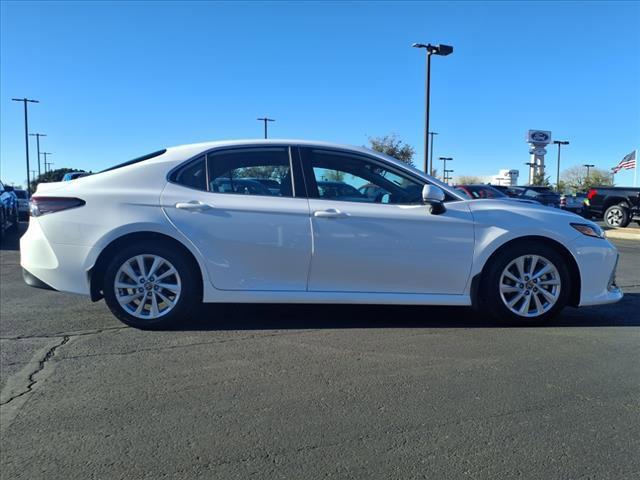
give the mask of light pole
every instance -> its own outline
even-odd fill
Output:
[[[568,145],[570,141],[564,141],[554,140],[552,143],[557,144],[558,148],[557,167],[557,179],[556,188],[559,193],[560,190],[560,163],[561,145]]]
[[[436,45],[417,43],[413,43],[412,47],[417,48],[425,48],[427,57],[426,66],[426,73],[425,88],[426,92],[425,105],[425,125],[424,136],[425,142],[424,165],[424,169],[425,173],[430,173],[432,165],[428,164],[429,142],[430,95],[430,75],[431,55],[446,56],[453,52],[453,46],[440,44]]]
[[[584,164],[583,166],[587,168],[587,173],[586,178],[588,181],[590,173],[590,169],[594,167],[596,165],[592,164]]]
[[[17,98],[12,98],[12,101],[16,101],[23,102],[24,106],[25,137],[26,158],[27,180],[30,174],[29,157],[28,131],[28,120],[27,103],[39,103],[39,100],[29,99],[25,97],[21,99]],[[30,187],[28,183],[27,190],[30,197],[31,194]]]
[[[446,165],[447,161],[451,161],[454,159],[451,157],[439,157],[439,160],[443,161],[443,181],[447,181],[445,180],[446,176]]]
[[[49,152],[42,152],[42,154],[44,157],[44,166],[45,174],[46,174],[48,170],[48,166],[52,166],[52,162],[47,162],[47,155],[51,155],[53,153]]]
[[[536,163],[534,162],[527,162],[524,164],[530,167],[535,167],[536,165]],[[534,178],[531,177],[531,173],[530,174],[529,184],[533,186]]]
[[[264,138],[267,139],[268,137],[268,128],[267,126],[268,122],[274,122],[275,120],[276,119],[272,119],[265,116],[266,117],[261,118],[257,118],[258,121],[263,121],[264,123]]]
[[[33,136],[35,136],[37,140],[37,149],[38,169],[38,175],[41,175],[40,160],[40,151],[39,138],[42,137],[47,136],[46,134],[36,133],[31,133],[28,135]]]
[[[429,161],[430,169],[429,174],[433,175],[433,151],[434,139],[434,135],[438,135],[438,133],[436,132],[429,132],[430,137],[430,157]]]
[[[447,174],[455,172],[451,169],[445,169],[444,172],[444,176],[443,178],[444,182],[448,184],[449,180],[453,179]]]

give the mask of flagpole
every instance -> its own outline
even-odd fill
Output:
[[[634,175],[633,186],[634,188],[637,187],[637,179],[638,163],[639,159],[638,158],[638,149],[636,149],[635,152],[635,160]]]

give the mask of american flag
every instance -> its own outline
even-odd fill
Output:
[[[634,169],[636,166],[636,150],[628,154],[621,160],[617,166],[612,169],[613,173],[617,173],[623,169]]]

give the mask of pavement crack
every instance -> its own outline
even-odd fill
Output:
[[[58,349],[67,343],[68,343],[71,337],[68,334],[62,337],[60,342],[49,348],[41,360],[40,359],[35,370],[29,374],[27,381],[28,381],[26,388],[22,391],[12,396],[5,401],[0,403],[3,406],[10,403],[16,399],[25,395],[31,392],[38,381],[36,378],[37,374],[41,372],[45,367],[47,363],[55,354]]]
[[[117,331],[126,329],[130,329],[131,327],[124,326],[122,327],[107,327],[100,329],[82,331],[72,332],[64,332],[42,335],[24,335],[14,336],[0,337],[0,340],[24,340],[29,339],[52,338],[59,338],[67,336],[72,337],[95,335],[111,331]]]

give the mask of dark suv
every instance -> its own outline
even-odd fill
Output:
[[[558,208],[560,208],[560,195],[552,190],[548,187],[538,186],[512,186],[507,189],[506,194],[512,198],[532,200],[547,206]]]
[[[18,223],[18,202],[12,186],[5,185],[0,181],[0,238],[4,237],[5,232],[11,229],[17,229]]]

